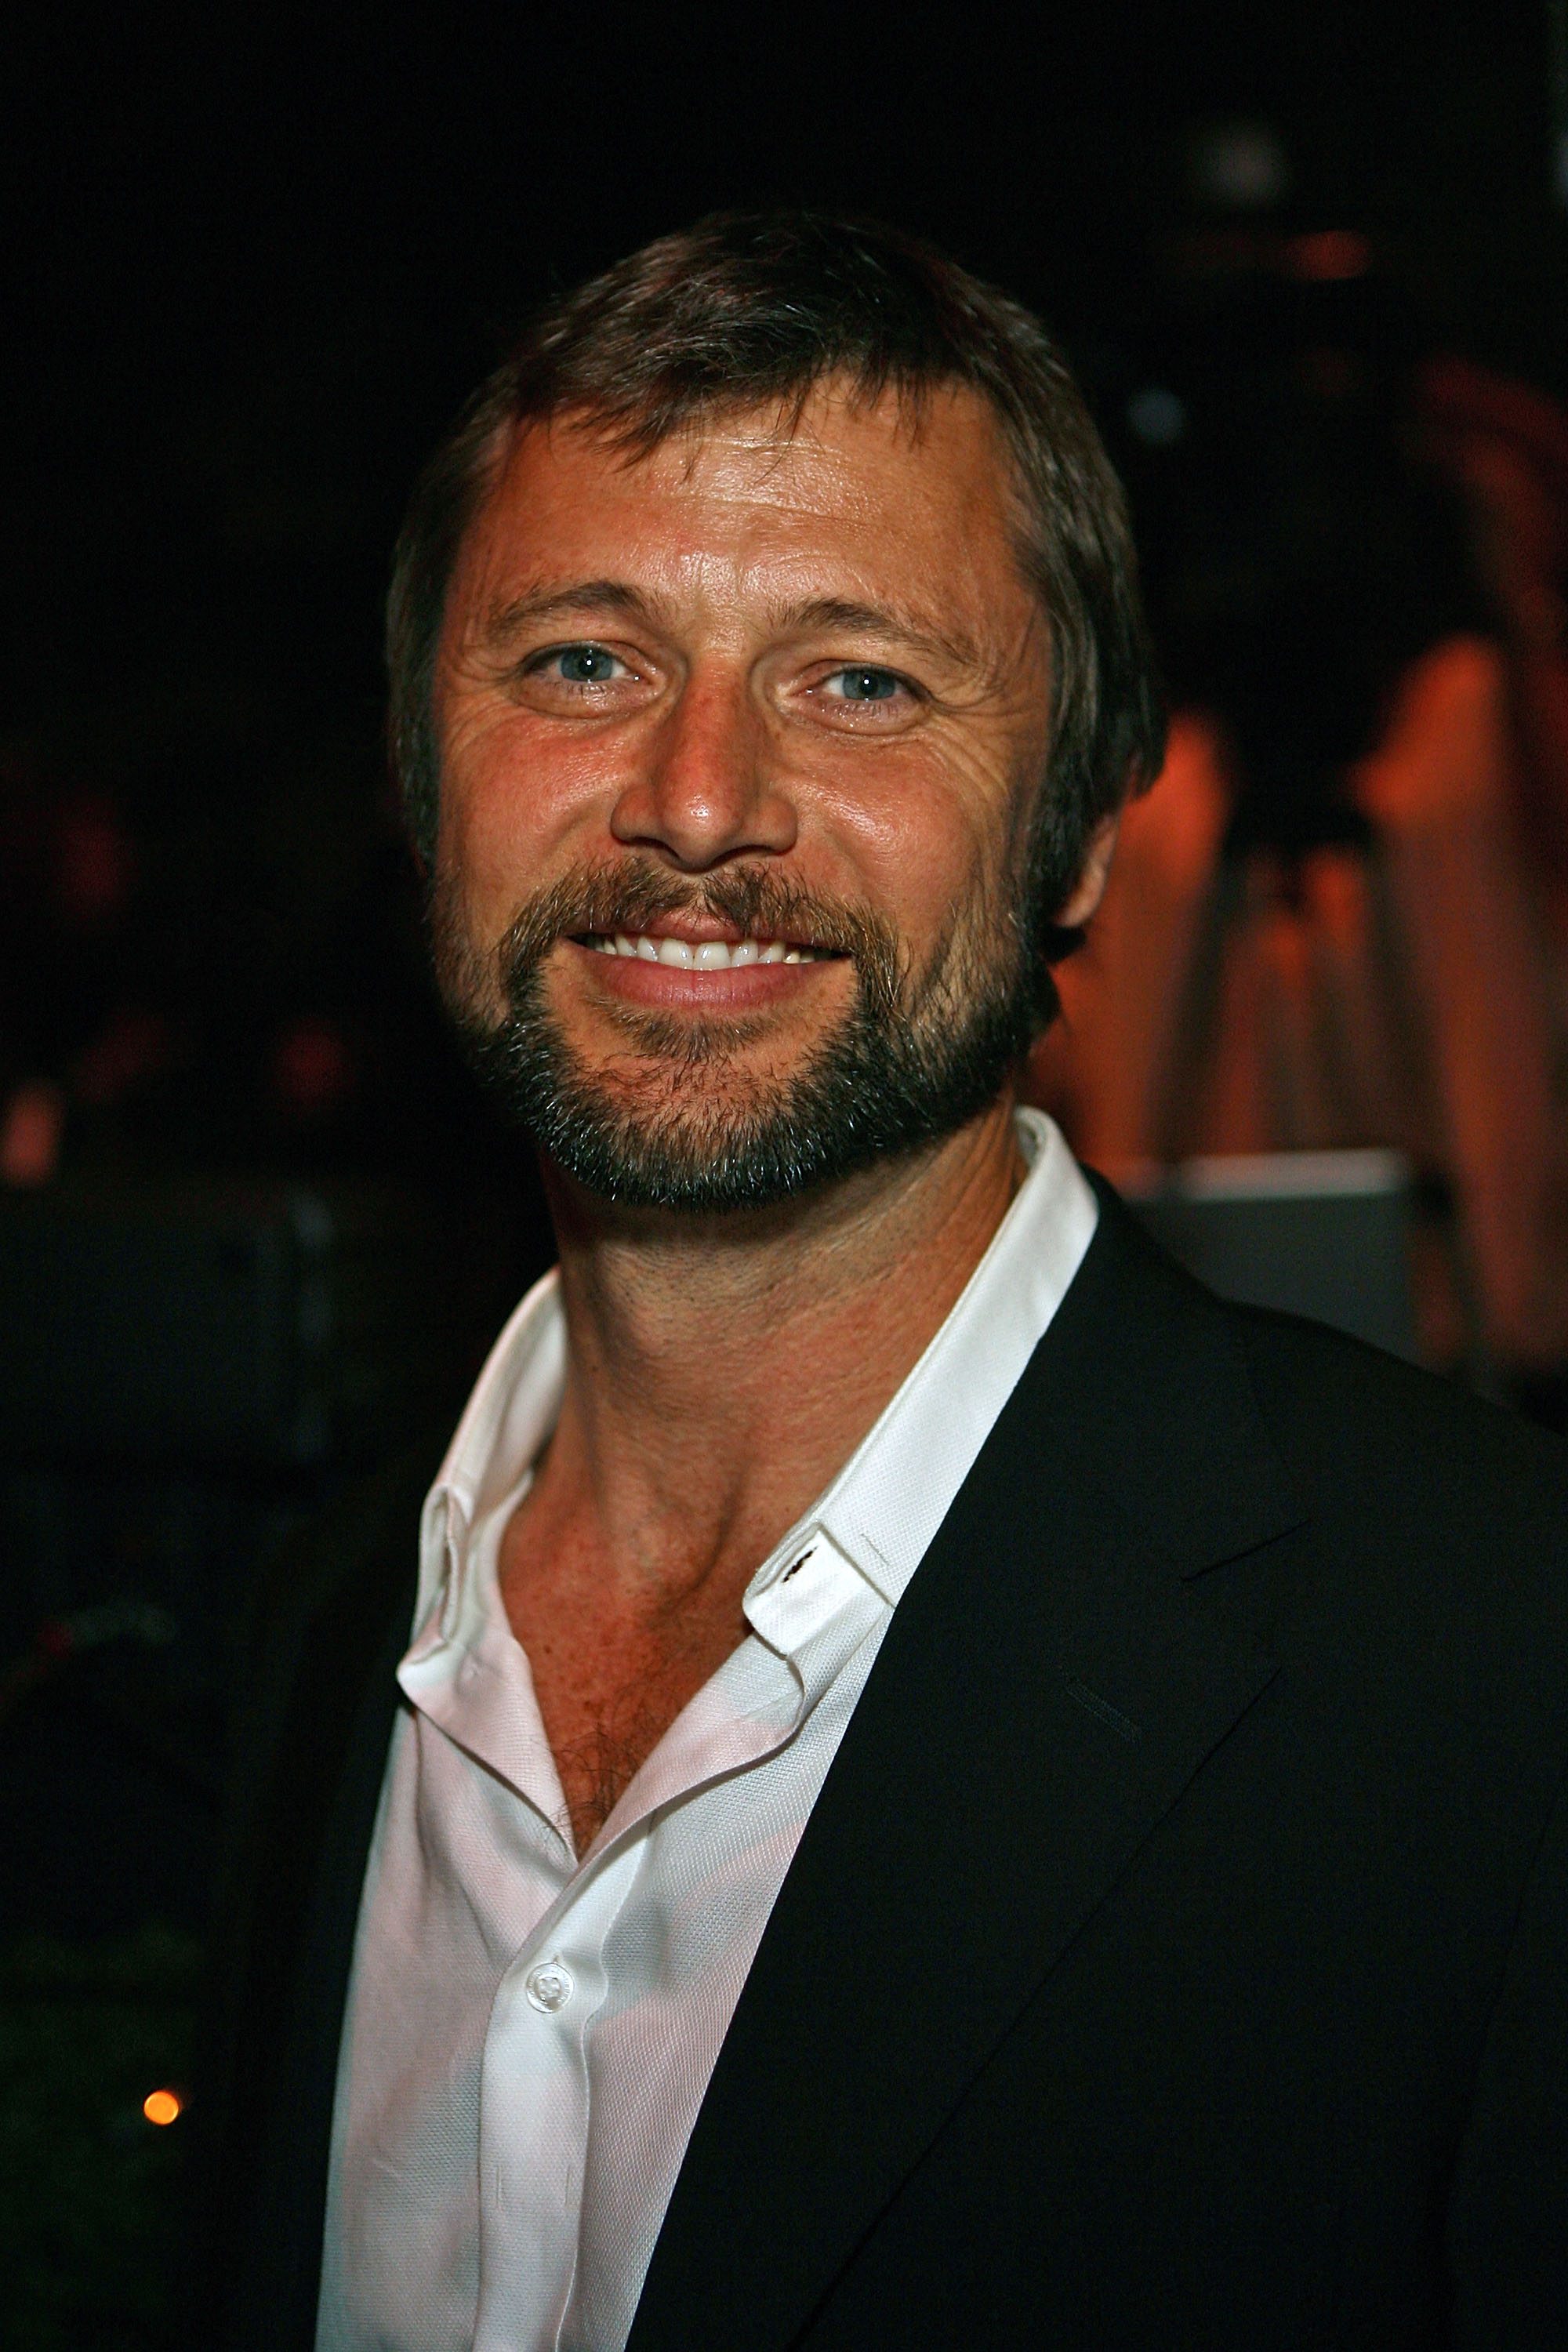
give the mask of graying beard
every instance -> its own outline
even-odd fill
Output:
[[[1033,1028],[1032,944],[1016,907],[988,927],[982,902],[962,944],[957,921],[950,923],[912,992],[889,929],[858,909],[828,908],[752,871],[710,877],[700,901],[658,868],[607,876],[577,877],[524,908],[500,945],[496,980],[509,1011],[497,1021],[479,1010],[491,992],[473,988],[474,960],[453,929],[437,941],[444,988],[471,1063],[544,1151],[592,1191],[630,1204],[704,1213],[764,1205],[892,1153],[925,1145],[963,1125],[992,1101]],[[689,1022],[622,1009],[616,1020],[635,1053],[659,1065],[642,1080],[587,1076],[577,1068],[542,1000],[542,961],[563,932],[643,929],[654,916],[699,904],[723,920],[855,954],[858,989],[848,1020],[776,1094],[753,1084],[750,1104],[717,1106],[692,1084],[757,1034],[754,1022]],[[983,965],[973,941],[988,930],[1010,937],[1007,968]]]

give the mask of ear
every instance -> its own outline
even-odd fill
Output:
[[[1075,886],[1053,918],[1054,927],[1063,930],[1079,929],[1087,924],[1100,904],[1106,887],[1121,821],[1120,811],[1102,819],[1090,836]]]

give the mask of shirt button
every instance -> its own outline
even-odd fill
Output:
[[[529,1974],[525,1980],[526,1996],[531,2005],[542,2012],[556,2013],[567,2004],[574,1991],[574,1980],[568,1969],[557,1959],[538,1964]]]

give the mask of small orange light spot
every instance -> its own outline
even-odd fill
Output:
[[[154,2126],[164,2126],[173,2124],[182,2113],[183,2102],[176,2093],[167,2088],[153,2090],[142,2102],[142,2112],[147,2120]]]

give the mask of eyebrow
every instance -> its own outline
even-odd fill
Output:
[[[492,606],[482,625],[485,642],[500,651],[525,629],[560,618],[586,614],[613,614],[655,625],[658,617],[649,600],[631,583],[606,578],[573,583],[560,587],[542,587]]]
[[[775,610],[770,618],[780,632],[840,629],[890,644],[902,644],[960,667],[977,668],[983,666],[981,653],[972,639],[959,632],[944,629],[923,618],[869,604],[831,597],[813,598]]]
[[[973,640],[962,633],[939,627],[926,619],[859,602],[829,596],[810,598],[773,608],[767,617],[775,633],[844,630],[889,645],[900,644],[963,669],[984,667],[983,656]],[[535,589],[495,605],[486,618],[483,632],[486,643],[500,651],[523,631],[556,620],[598,614],[617,615],[658,626],[662,619],[654,603],[633,584],[608,577]]]

